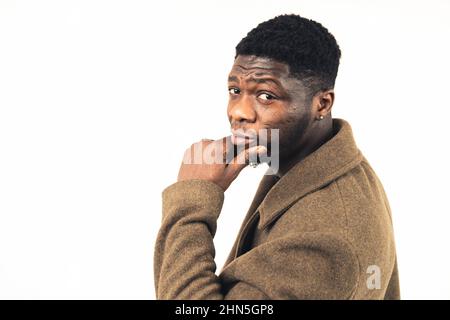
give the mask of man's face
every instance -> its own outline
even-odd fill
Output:
[[[287,156],[302,146],[305,141],[307,131],[313,121],[311,110],[311,102],[307,99],[308,93],[301,81],[290,76],[289,67],[285,64],[266,58],[254,56],[239,55],[235,60],[228,79],[229,99],[227,112],[232,131],[247,131],[253,133],[263,129],[279,129],[279,150],[281,158]],[[236,145],[249,144],[249,139],[244,136],[232,135],[232,142]],[[270,130],[267,141],[257,141],[261,145],[266,145],[270,151]]]

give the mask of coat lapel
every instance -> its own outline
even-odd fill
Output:
[[[306,195],[328,184],[335,179],[349,171],[361,162],[363,155],[357,147],[354,140],[351,128],[348,122],[342,119],[335,118],[333,121],[334,136],[316,150],[294,166],[270,189],[266,196],[257,209],[260,213],[260,217],[258,228],[263,229],[271,223],[292,205],[296,201]]]

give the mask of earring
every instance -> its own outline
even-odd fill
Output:
[[[323,120],[324,119],[323,115],[320,115],[318,119],[319,120]]]

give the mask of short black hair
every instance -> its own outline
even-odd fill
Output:
[[[240,55],[252,55],[269,58],[289,65],[290,74],[294,77],[301,80],[310,91],[309,97],[312,98],[316,93],[320,91],[334,88],[335,80],[337,75],[341,53],[340,49],[333,35],[324,27],[320,23],[307,19],[295,14],[283,14],[261,23],[255,28],[250,31],[239,43],[236,47],[236,52],[235,59]]]

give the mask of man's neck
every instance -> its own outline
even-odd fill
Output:
[[[332,123],[325,128],[327,129],[321,128],[312,134],[311,134],[306,144],[300,147],[298,151],[291,154],[285,158],[280,157],[279,162],[279,169],[277,174],[280,178],[290,170],[296,164],[301,161],[310,154],[316,150],[322,145],[334,136]]]

